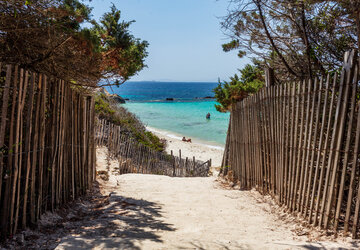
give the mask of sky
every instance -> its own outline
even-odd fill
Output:
[[[93,17],[97,20],[106,12],[110,10],[110,7],[113,2],[122,14],[122,19],[126,21],[134,20],[137,21],[130,26],[130,30],[135,37],[148,41],[149,45],[148,49],[149,55],[145,61],[148,67],[144,69],[129,80],[133,81],[178,81],[195,82],[199,81],[208,82],[217,82],[218,78],[222,80],[227,80],[249,61],[237,57],[237,52],[235,51],[224,53],[220,45],[228,41],[220,27],[220,17],[224,16],[227,12],[228,0],[106,0],[92,0],[89,5],[93,7]]]

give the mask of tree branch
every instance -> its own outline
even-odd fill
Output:
[[[258,9],[260,18],[265,31],[266,35],[270,42],[272,47],[276,53],[277,53],[284,65],[287,69],[289,73],[297,77],[299,77],[298,76],[295,71],[291,68],[275,44],[268,30],[261,7],[261,0],[254,0],[256,5]]]
[[[30,65],[35,65],[44,61],[50,58],[52,54],[53,54],[55,50],[62,46],[72,38],[71,36],[69,37],[59,44],[57,45],[53,48],[47,53],[46,54],[41,56],[37,59],[31,62]]]
[[[303,35],[303,39],[306,49],[306,55],[308,63],[308,72],[310,80],[311,81],[313,81],[313,77],[311,61],[311,48],[309,42],[309,41],[306,30],[306,26],[305,7],[303,1],[301,4],[301,24],[302,24],[301,28]]]

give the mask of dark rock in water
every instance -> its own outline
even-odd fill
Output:
[[[106,97],[114,102],[119,103],[123,103],[121,104],[125,103],[125,100],[129,100],[130,99],[125,99],[120,96],[117,94],[110,94],[105,88],[101,88],[100,87],[99,92],[106,95]]]
[[[120,96],[116,94],[112,94],[108,96],[109,98],[115,102],[119,103],[123,103],[121,104],[125,103],[125,99]]]
[[[128,98],[123,99],[126,101],[127,101],[131,100]]]
[[[166,98],[166,101],[174,101],[174,98]]]
[[[204,97],[204,99],[212,99],[216,98],[211,96],[208,96]]]

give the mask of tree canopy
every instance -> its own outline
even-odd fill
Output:
[[[13,0],[0,2],[0,60],[7,63],[19,64],[24,67],[69,81],[75,84],[90,86],[96,86],[101,79],[110,79],[112,84],[121,84],[146,66],[144,61],[147,55],[148,43],[132,36],[129,27],[135,21],[125,21],[121,19],[121,12],[114,6],[97,22],[91,18],[91,8],[79,0],[41,0],[35,1]]]
[[[238,0],[231,0],[228,15],[222,20],[222,26],[230,41],[222,46],[224,51],[237,50],[240,57],[247,56],[263,60],[262,65],[275,69],[276,77],[279,81],[301,80],[335,71],[341,67],[345,51],[358,48],[359,38],[360,1],[354,0]]]
[[[216,104],[215,107],[219,112],[226,112],[231,110],[233,104],[237,102],[241,101],[250,95],[257,92],[261,88],[263,87],[264,83],[263,71],[261,69],[258,64],[253,65],[247,64],[243,69],[239,70],[240,74],[240,78],[236,73],[233,77],[230,77],[230,81],[219,82],[218,86],[214,90],[216,100],[220,104]]]

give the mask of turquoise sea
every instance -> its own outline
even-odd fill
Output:
[[[158,129],[177,136],[184,136],[212,145],[224,146],[225,142],[229,119],[229,114],[219,113],[214,106],[216,103],[214,99],[204,99],[204,97],[214,96],[212,89],[217,86],[217,83],[181,82],[128,82],[117,88],[113,88],[113,92],[125,98],[129,98],[126,104],[121,104],[131,112],[137,115],[145,125]],[[207,121],[206,116],[207,112],[211,114],[211,119]],[[166,98],[173,98],[173,101],[166,101]]]

